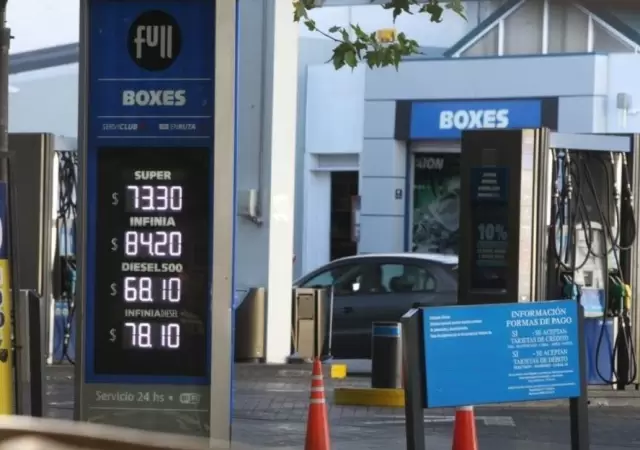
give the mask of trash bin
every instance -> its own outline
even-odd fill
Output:
[[[250,288],[235,310],[235,333],[234,340],[235,362],[264,362],[265,354],[265,325],[266,303],[266,288]]]
[[[372,325],[372,353],[371,388],[398,389],[402,388],[402,351],[401,324],[397,322],[374,322]]]

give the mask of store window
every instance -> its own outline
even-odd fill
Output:
[[[460,155],[453,153],[438,154],[432,153],[415,154],[414,171],[412,241],[412,252],[422,253],[458,254],[459,229]]]

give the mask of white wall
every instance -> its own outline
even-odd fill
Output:
[[[330,248],[328,244],[330,239],[330,225],[331,213],[330,209],[331,193],[331,173],[327,171],[313,171],[308,169],[311,163],[308,159],[313,157],[307,154],[305,163],[304,189],[303,193],[297,192],[304,200],[302,215],[303,219],[301,238],[302,245],[301,252],[301,269],[303,274],[307,273],[329,261],[330,257]]]
[[[352,71],[348,69],[336,71],[332,65],[325,64],[309,67],[307,80],[306,117],[301,117],[306,123],[305,148],[306,153],[313,154],[354,153],[360,152],[362,148],[362,135],[364,124],[364,84],[366,70],[362,67]]]
[[[638,82],[638,75],[640,72],[640,54],[626,54],[611,54],[608,58],[608,66],[607,77],[602,81],[606,83],[608,89],[605,106],[608,112],[606,123],[607,130],[611,132],[640,133],[640,85]],[[616,107],[616,98],[618,93],[626,93],[631,95],[633,103],[632,108],[636,111],[632,111],[627,117],[626,128],[621,114]]]
[[[303,259],[303,225],[305,198],[304,199],[305,149],[307,96],[307,79],[309,66],[323,63],[329,59],[335,46],[332,41],[325,39],[319,39],[315,36],[311,38],[300,38],[300,48],[298,64],[299,69],[298,78],[298,114],[296,139],[297,143],[295,212],[294,225],[296,232],[294,236],[294,253],[296,257],[293,269],[294,279],[304,274]]]

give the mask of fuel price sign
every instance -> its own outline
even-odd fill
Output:
[[[207,356],[206,335],[210,279],[209,254],[211,243],[211,161],[209,148],[118,148],[98,149],[97,187],[97,201],[105,206],[98,209],[96,225],[97,257],[101,262],[101,270],[96,274],[94,327],[95,369],[97,374],[175,375],[205,377]]]

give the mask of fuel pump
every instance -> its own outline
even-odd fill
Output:
[[[636,243],[636,203],[631,186],[632,175],[626,155],[639,140],[621,136],[556,133],[545,129],[526,130],[479,130],[464,132],[462,140],[461,171],[462,179],[472,180],[461,185],[461,235],[460,258],[460,276],[459,303],[466,304],[572,299],[581,303],[585,312],[585,346],[587,350],[587,376],[589,384],[611,385],[620,388],[636,382],[637,366],[632,325],[632,291],[628,274],[638,263],[636,253],[631,251]],[[492,194],[494,204],[509,212],[501,217],[502,242],[487,243],[476,237],[475,230],[488,216],[490,195],[485,193],[480,197],[474,178],[479,173],[500,173],[495,182],[487,177],[487,193],[501,192],[500,198]],[[504,283],[473,284],[479,273],[486,280],[504,279]]]
[[[621,170],[628,170],[625,153],[578,151],[551,149],[553,181],[552,186],[552,207],[549,242],[555,262],[556,278],[550,282],[550,286],[555,286],[562,297],[574,299],[583,305],[586,317],[585,330],[589,383],[614,385],[635,379],[636,368],[633,338],[630,330],[631,288],[625,281],[620,261],[621,252],[629,250],[633,242],[621,242],[621,227],[630,225],[621,223],[621,208],[633,209],[633,197],[629,183],[623,186],[623,196],[620,195]],[[626,359],[625,374],[619,373],[618,362],[622,358]],[[633,214],[626,214],[627,220],[635,221]]]
[[[54,349],[54,363],[68,362],[74,365],[75,357],[75,338],[74,327],[75,305],[74,301],[75,293],[76,268],[75,249],[75,230],[77,209],[76,198],[78,155],[76,151],[58,151],[55,156],[58,163],[57,176],[57,214],[55,228],[55,247],[53,263],[52,284],[53,297],[56,303],[56,312],[61,311],[55,318],[54,335],[58,335]]]

